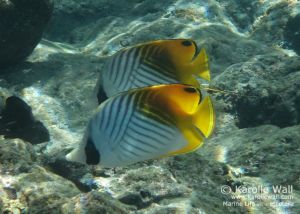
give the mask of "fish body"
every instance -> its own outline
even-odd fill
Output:
[[[141,161],[185,153],[193,151],[202,145],[203,139],[210,136],[214,127],[214,110],[211,100],[208,96],[202,99],[200,90],[192,86],[180,84],[171,84],[169,85],[160,85],[131,90],[127,92],[121,93],[107,100],[100,105],[94,115],[89,122],[84,139],[80,145],[67,156],[67,160],[81,162],[89,164],[99,164],[104,167],[109,167],[124,166]]]
[[[198,76],[206,80],[210,80],[210,74],[208,66],[208,58],[204,48],[201,49],[200,53],[197,53],[197,45],[193,40],[187,39],[174,39],[172,40],[159,40],[141,44],[121,50],[109,58],[102,71],[96,88],[98,95],[99,103],[100,103],[106,98],[131,89],[161,84],[180,83],[189,84],[199,88],[199,84],[194,76]],[[100,97],[105,97],[101,99]]]

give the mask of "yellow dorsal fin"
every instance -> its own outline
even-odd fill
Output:
[[[198,76],[203,79],[210,81],[210,72],[208,62],[208,56],[207,56],[205,48],[202,48],[200,52],[196,58],[196,59],[193,60],[191,64],[192,68],[192,72],[193,74]]]
[[[188,127],[190,128],[185,128],[182,132],[184,136],[188,143],[186,146],[181,149],[172,152],[167,154],[166,156],[170,156],[174,155],[183,154],[195,151],[197,149],[204,143],[203,138],[197,130],[193,127]]]
[[[207,95],[203,101],[202,101],[198,107],[197,111],[193,114],[193,123],[203,134],[206,138],[210,136],[214,128],[215,124],[215,114],[213,105],[210,97],[208,96]]]

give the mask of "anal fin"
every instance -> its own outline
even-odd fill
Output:
[[[182,133],[187,142],[187,145],[180,149],[169,153],[165,156],[170,156],[192,152],[199,148],[203,143],[204,142],[203,138],[199,132],[194,127],[190,127],[183,130],[182,129]]]

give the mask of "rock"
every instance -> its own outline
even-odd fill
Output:
[[[46,37],[47,39],[70,43],[79,43],[83,42],[85,43],[89,41],[100,32],[105,31],[105,27],[117,17],[124,19],[127,23],[127,20],[134,20],[139,17],[144,16],[144,14],[149,14],[148,17],[155,13],[158,15],[162,13],[161,11],[171,4],[175,0],[168,0],[161,2],[153,3],[149,1],[137,0],[121,0],[117,2],[108,2],[104,0],[98,1],[88,0],[83,2],[78,0],[55,0],[53,17],[46,32]],[[95,26],[95,20],[96,20],[102,24]],[[104,23],[100,21],[104,19]],[[152,16],[152,19],[157,16]]]
[[[17,177],[19,174],[26,173],[30,171],[34,162],[38,162],[38,158],[34,151],[33,145],[18,139],[10,140],[0,138],[0,195],[2,206],[3,213],[20,213],[25,210],[26,206],[19,199],[19,185],[17,181],[18,179]]]
[[[179,205],[181,206],[177,206],[173,204],[164,206],[152,206],[146,209],[145,209],[138,211],[137,210],[137,214],[180,214],[184,213],[195,214],[201,213],[202,210],[195,208],[186,208],[187,205],[183,203]],[[188,204],[189,202],[187,201],[186,203]]]
[[[0,134],[7,138],[19,138],[27,141],[33,144],[37,144],[45,142],[50,140],[49,132],[48,131],[42,122],[35,120],[30,107],[27,103],[18,97],[14,96],[11,96],[6,99],[5,105],[3,109],[0,113],[1,118],[0,119]]]
[[[1,0],[0,3],[0,49],[0,68],[8,65],[12,65],[21,61],[27,57],[33,50],[40,40],[44,29],[51,16],[52,10],[53,5],[51,0],[32,0],[28,1],[24,0]]]
[[[5,140],[0,138],[0,172],[4,173],[7,172],[14,174],[18,174],[22,172],[28,172],[30,169],[33,162],[37,161],[37,157],[33,148],[31,144],[21,141],[23,140],[15,139],[11,140],[9,139],[5,139]]]
[[[281,129],[275,126],[267,125],[252,128],[242,129],[219,137],[219,138],[213,139],[210,146],[215,149],[217,146],[226,147],[227,152],[226,155],[226,163],[227,163],[234,167],[239,167],[244,169],[242,174],[246,176],[260,177],[272,184],[281,185],[288,184],[293,185],[296,190],[300,188],[297,178],[300,172],[298,169],[300,169],[299,163],[296,160],[300,157],[297,152],[300,148],[300,125]],[[216,142],[218,142],[222,137],[222,145],[217,145]],[[280,164],[274,164],[276,160],[280,160]],[[243,151],[243,153],[239,153],[239,151]]]
[[[242,32],[249,31],[251,30],[251,27],[254,22],[259,15],[262,15],[264,7],[264,2],[258,1],[259,0],[250,1],[244,0],[238,1],[234,1],[218,0],[219,3],[220,1],[220,6],[224,8],[224,11],[228,17],[232,20],[234,25]]]
[[[95,178],[99,185],[100,190],[106,192],[110,193],[113,197],[118,199],[121,202],[125,204],[134,206],[138,209],[143,209],[148,207],[152,204],[160,204],[167,201],[172,202],[183,198],[184,199],[189,197],[191,193],[191,189],[187,188],[186,186],[179,183],[175,180],[170,172],[166,169],[159,166],[151,165],[149,166],[137,167],[139,165],[135,165],[137,168],[133,167],[126,170],[127,171],[122,170],[110,177],[105,178],[101,177]]]
[[[11,213],[34,213],[47,212],[45,213],[60,211],[62,203],[65,203],[67,199],[79,194],[80,192],[73,183],[63,178],[45,170],[43,167],[38,166],[41,162],[32,145],[17,139],[13,140],[6,140],[0,139],[0,196],[4,212]]]
[[[231,28],[225,25],[212,24],[194,30],[190,33],[192,38],[195,38],[199,47],[205,47],[207,50],[210,64],[210,68],[212,75],[212,80],[219,74],[224,72],[231,65],[247,61],[251,57],[258,55],[266,54],[272,52],[277,52],[271,47],[266,46],[258,41],[246,38],[242,35],[234,33]]]
[[[292,13],[293,8],[295,8],[295,3],[287,1],[275,1],[271,2],[264,2],[260,7],[262,8],[260,16],[258,16],[256,20],[253,24],[251,33],[250,38],[257,40],[263,41],[267,44],[274,46],[284,46],[285,41],[284,40],[284,33],[287,22]],[[276,31],[272,31],[271,29],[276,29]]]
[[[5,104],[5,98],[1,96],[0,97],[0,112],[2,112],[4,108]]]
[[[96,191],[92,191],[92,192],[85,194],[81,194],[73,198],[62,206],[62,213],[66,214],[79,213],[87,213],[91,214],[104,213],[110,213],[125,214],[129,213],[134,210],[134,208],[129,206],[127,206],[119,202],[118,201],[107,194],[101,193]]]
[[[293,186],[293,192],[286,194],[290,197],[280,200],[286,203],[293,203],[294,205],[287,205],[286,209],[292,213],[296,213],[300,210],[298,205],[296,205],[299,199],[299,191],[300,185],[299,180],[300,166],[298,161],[299,157],[300,143],[300,125],[280,129],[282,128],[270,125],[264,125],[253,128],[247,128],[234,131],[216,137],[209,142],[209,145],[205,146],[201,152],[206,159],[210,159],[214,158],[218,161],[226,163],[229,177],[225,185],[230,187],[233,193],[238,188],[257,188],[261,187],[266,188],[280,186],[282,187]],[[263,199],[264,196],[251,191],[246,191],[241,195],[249,201],[253,201],[256,207],[260,207],[261,213],[270,213],[273,208],[268,201]],[[285,197],[271,189],[268,193],[269,197]],[[251,200],[255,197],[263,197],[258,200]]]
[[[282,127],[292,126],[300,123],[300,117],[299,104],[300,96],[298,88],[300,87],[300,58],[296,56],[292,57],[274,54],[262,55],[254,57],[247,62],[233,65],[214,79],[212,85],[225,91],[225,93],[216,98],[221,100],[232,106],[227,109],[227,112],[236,113],[237,119],[237,126],[241,128],[258,126],[264,124],[273,124]]]
[[[229,171],[228,167],[224,164],[218,162],[212,158],[211,153],[206,153],[211,158],[207,159],[203,158],[203,156],[196,153],[192,153],[190,154],[174,157],[174,160],[169,162],[169,167],[172,174],[178,183],[185,184],[194,191],[190,198],[190,203],[192,208],[197,208],[206,213],[220,213],[225,212],[230,213],[233,209],[227,206],[222,206],[223,202],[226,201],[232,202],[235,201],[230,195],[225,195],[221,193],[220,188],[225,185],[229,178]],[[235,207],[234,210],[239,213],[243,213],[247,210],[242,206],[238,207]],[[202,154],[207,150],[202,150],[202,147],[199,151],[200,154]]]
[[[84,192],[88,192],[92,190],[97,188],[96,184],[92,182],[93,180],[93,176],[88,174],[91,172],[91,167],[89,167],[85,165],[77,163],[72,163],[65,160],[64,155],[63,153],[63,157],[54,157],[44,156],[43,159],[44,159],[44,163],[43,164],[53,172],[73,182],[77,187],[79,189]]]
[[[47,171],[43,168],[39,167],[34,167],[30,173],[22,174],[19,176],[18,181],[20,196],[20,201],[25,201],[28,208],[28,213],[61,213],[62,207],[63,204],[68,202],[69,198],[73,197],[79,194],[80,192],[73,183],[54,174]]]

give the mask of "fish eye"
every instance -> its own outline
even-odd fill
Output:
[[[192,42],[188,40],[186,40],[181,43],[181,44],[185,46],[191,46],[192,44]]]
[[[195,93],[197,90],[195,88],[191,87],[185,87],[184,90],[185,91],[189,93]]]

